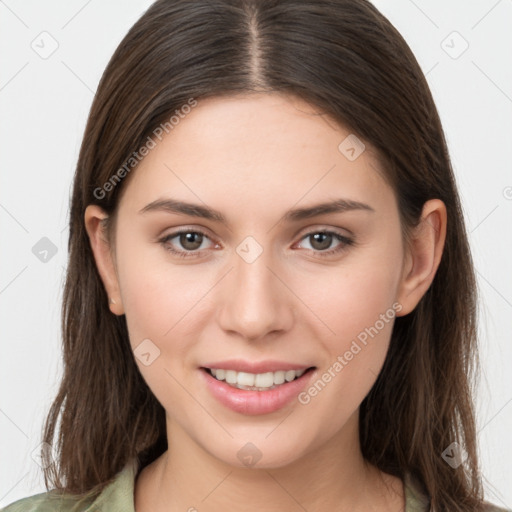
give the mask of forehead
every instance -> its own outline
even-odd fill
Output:
[[[203,99],[177,122],[149,152],[133,172],[122,201],[138,210],[151,201],[167,195],[197,202],[218,203],[241,212],[252,205],[269,212],[284,203],[290,206],[299,202],[310,203],[319,199],[346,197],[354,201],[377,202],[393,199],[393,193],[381,175],[382,169],[374,151],[367,143],[363,148],[350,130],[299,98],[277,94],[254,94],[247,96],[223,97]]]

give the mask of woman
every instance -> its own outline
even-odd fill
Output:
[[[475,279],[460,204],[442,127],[428,85],[409,47],[389,22],[366,0],[227,0],[181,1],[159,0],[142,16],[119,45],[102,78],[92,106],[77,165],[71,207],[68,273],[63,308],[65,374],[45,424],[44,442],[55,447],[56,458],[43,451],[46,487],[56,489],[12,503],[5,511],[26,510],[226,510],[267,510],[484,511],[501,510],[484,501],[478,464],[471,381],[476,356]]]

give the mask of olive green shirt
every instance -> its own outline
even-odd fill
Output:
[[[104,488],[100,494],[93,497],[78,499],[70,495],[57,494],[54,490],[38,494],[18,500],[3,508],[0,512],[135,512],[134,503],[134,486],[138,471],[138,461],[134,460],[115,476],[114,480]],[[406,506],[406,512],[429,512],[429,503],[427,498],[422,492],[418,482],[407,476],[404,483]],[[487,512],[512,512],[511,510],[503,509],[487,503]]]

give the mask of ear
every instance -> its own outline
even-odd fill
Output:
[[[401,281],[398,292],[397,301],[403,306],[398,316],[403,316],[413,311],[432,283],[442,257],[446,235],[447,216],[445,204],[440,199],[431,199],[424,204],[420,221],[418,225],[413,231],[410,242],[406,248],[406,254]]]
[[[97,267],[107,294],[107,299],[110,309],[114,314],[119,315],[124,314],[124,309],[122,304],[119,286],[119,282],[114,258],[112,255],[111,246],[106,236],[105,227],[102,221],[108,218],[108,216],[103,209],[96,205],[88,205],[85,211],[84,219],[86,228]]]

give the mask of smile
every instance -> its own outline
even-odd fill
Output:
[[[298,396],[309,384],[318,372],[316,367],[303,368],[299,370],[279,370],[271,372],[257,373],[243,372],[229,369],[201,367],[199,373],[212,396],[223,406],[237,413],[248,415],[260,415],[275,412],[296,400]]]
[[[236,388],[245,390],[264,391],[272,389],[286,382],[290,382],[300,377],[305,373],[306,369],[298,370],[281,370],[274,372],[268,372],[255,374],[253,373],[231,370],[210,368],[205,368],[214,377],[220,381],[224,381],[231,386]]]

